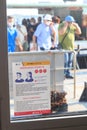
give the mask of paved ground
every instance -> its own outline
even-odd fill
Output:
[[[76,79],[74,84],[74,80],[72,79],[65,79],[64,82],[64,89],[67,93],[67,97],[66,95],[68,106],[68,110],[69,112],[80,111],[86,111],[87,109],[87,101],[83,100],[82,102],[79,102],[80,99],[84,90],[85,86],[85,82],[87,82],[87,70],[86,69],[84,70],[76,70]],[[74,85],[75,83],[75,87]],[[72,72],[73,74],[73,71]]]

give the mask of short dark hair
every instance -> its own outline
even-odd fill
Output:
[[[52,16],[52,21],[55,23],[60,23],[60,18],[58,16],[54,16],[53,18]]]
[[[11,16],[7,16],[7,19],[13,19],[13,17]]]
[[[21,72],[17,72],[16,74],[22,75]]]

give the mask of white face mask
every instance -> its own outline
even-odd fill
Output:
[[[49,25],[50,27],[51,21],[47,21],[45,23],[48,27]]]
[[[12,28],[14,24],[15,23],[10,23],[12,22],[8,23],[8,27]]]
[[[33,21],[32,23],[31,21],[31,25],[34,25]]]

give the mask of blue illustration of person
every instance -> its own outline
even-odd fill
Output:
[[[14,81],[18,83],[24,82],[24,78],[23,80],[21,72],[17,72],[16,75],[17,75],[17,79]]]
[[[27,78],[24,80],[27,82],[32,82],[33,81],[32,72],[28,72],[27,74]]]

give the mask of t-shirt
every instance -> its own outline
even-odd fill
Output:
[[[25,26],[23,25],[19,25],[17,29],[18,37],[22,45],[23,45],[24,42],[26,42],[24,38],[24,36],[27,36],[27,30]]]
[[[68,33],[67,36],[66,34],[62,35],[59,35],[59,41],[62,45],[63,49],[68,50],[74,50],[74,44],[75,36],[75,32],[76,28],[72,25],[71,26],[67,28],[66,33]],[[64,23],[62,23],[59,25],[59,29],[64,26]],[[61,42],[65,35],[66,36],[63,42],[62,44]]]
[[[17,36],[17,32],[15,28],[7,28],[8,38],[8,52],[15,52],[15,49],[16,45],[15,40]]]
[[[53,25],[55,29],[56,33],[56,47],[58,45],[59,41],[58,34],[58,30],[59,24],[55,23],[53,24],[55,25]]]

